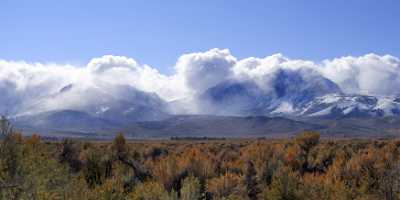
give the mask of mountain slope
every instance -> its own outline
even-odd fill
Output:
[[[357,95],[331,94],[319,97],[318,97],[304,106],[303,111],[298,115],[313,117],[335,118],[350,117],[374,117],[395,116],[399,116],[400,112],[400,98],[391,96],[383,96],[375,97],[377,96]]]
[[[361,136],[372,135],[376,136],[397,135],[400,128],[397,124],[400,113],[400,98],[393,96],[374,96],[351,94],[344,94],[336,84],[318,74],[307,71],[286,69],[276,71],[262,82],[247,79],[223,81],[200,94],[196,94],[191,98],[170,102],[166,102],[155,94],[141,91],[132,86],[126,85],[89,85],[66,85],[53,94],[48,96],[38,98],[28,104],[22,102],[18,110],[25,111],[18,113],[14,119],[17,126],[24,130],[46,132],[46,133],[57,132],[82,134],[93,133],[101,133],[108,134],[123,131],[131,136],[146,137],[192,136],[233,137],[285,136],[294,134],[304,130],[317,130],[328,136],[333,135]],[[3,101],[6,105],[10,99],[5,98]],[[171,112],[170,107],[181,111]]]
[[[44,134],[54,132],[69,132],[86,133],[105,132],[113,130],[117,130],[122,125],[115,122],[95,117],[83,112],[71,110],[61,110],[59,111],[53,111],[45,112],[33,115],[27,115],[15,118],[12,120],[17,128],[20,129],[31,132],[39,131]]]
[[[201,108],[201,114],[234,115],[244,116],[249,115],[291,115],[301,111],[303,107],[317,97],[333,93],[342,93],[336,84],[320,75],[301,71],[285,70],[278,70],[272,75],[269,82],[258,83],[253,80],[235,81],[231,80],[220,83],[215,86],[210,88],[200,95],[195,100],[195,105]]]
[[[324,118],[303,118],[302,122],[303,121],[321,125],[325,127],[325,128],[318,130],[323,136],[328,137],[332,137],[336,138],[339,137],[358,138],[362,137],[367,138],[393,137],[400,137],[400,118],[391,116],[389,117],[348,117],[332,119]]]
[[[271,118],[262,116],[254,117],[226,117],[222,116],[190,115],[185,115],[183,116],[176,116],[165,120],[150,122],[138,122],[124,129],[124,132],[130,135],[138,137],[158,137],[187,136],[200,137],[204,136],[215,137],[248,137],[271,136],[281,137],[283,136],[292,135],[303,130],[317,130],[325,127],[306,122],[302,122],[284,118],[278,117]]]
[[[41,113],[64,110],[70,110],[87,113],[91,116],[119,123],[129,123],[142,120],[143,121],[160,120],[169,116],[166,109],[167,103],[158,97],[156,94],[148,93],[138,90],[133,87],[125,85],[105,85],[101,87],[68,85],[60,89],[60,91],[47,97],[41,99],[25,108],[25,112],[19,114],[16,116],[31,116]]]

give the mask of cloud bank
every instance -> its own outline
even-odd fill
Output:
[[[287,58],[281,54],[276,54],[262,58],[253,57],[242,59],[238,59],[232,55],[228,49],[212,49],[208,51],[185,54],[179,57],[174,67],[175,73],[171,75],[163,75],[156,69],[145,64],[140,64],[132,58],[108,55],[93,59],[85,66],[79,66],[37,63],[29,63],[22,61],[12,61],[0,60],[0,113],[13,115],[34,110],[38,111],[42,109],[47,110],[64,108],[68,105],[78,105],[82,102],[88,102],[101,93],[105,93],[110,96],[119,97],[121,93],[120,87],[130,87],[153,95],[157,95],[166,102],[182,99],[194,98],[213,86],[228,80],[246,81],[255,83],[266,91],[272,88],[272,82],[279,72],[283,70],[299,73],[309,81],[319,82],[313,77],[322,76],[336,83],[344,93],[353,94],[397,95],[400,83],[400,59],[393,56],[370,54],[358,57],[350,56],[330,59],[319,62],[307,60]],[[74,90],[56,101],[48,101],[56,95],[67,90],[70,85],[74,85]],[[89,95],[94,90],[98,91],[94,97]]]

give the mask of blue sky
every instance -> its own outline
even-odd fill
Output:
[[[179,56],[185,53],[204,51],[216,47],[230,49],[233,55],[239,58],[254,56],[261,57],[280,52],[287,56],[318,61],[324,59],[350,55],[357,56],[372,52],[379,54],[389,54],[400,57],[400,0],[335,0],[329,1],[299,0],[253,1],[225,0],[179,1],[175,0],[161,1],[145,0],[141,1],[125,0],[104,1],[100,0],[58,0],[0,0],[0,59],[13,60],[23,60],[31,62],[52,62],[84,65],[92,58],[107,54],[128,56],[158,69],[164,73],[172,73],[172,67]]]

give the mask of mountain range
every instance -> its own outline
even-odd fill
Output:
[[[50,135],[105,136],[121,131],[132,137],[208,136],[213,137],[253,137],[272,136],[276,137],[292,135],[303,130],[316,130],[328,136],[339,136],[343,137],[360,136],[391,136],[399,134],[400,97],[394,96],[351,94],[344,93],[337,84],[317,74],[310,74],[306,71],[278,70],[273,75],[268,82],[259,82],[252,80],[225,80],[191,97],[167,102],[154,93],[141,91],[132,86],[122,85],[83,86],[70,84],[66,85],[53,94],[40,98],[29,105],[19,104],[23,111],[14,113],[12,119],[17,127],[27,133],[36,132]]]

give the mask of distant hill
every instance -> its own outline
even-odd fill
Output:
[[[124,132],[131,136],[142,137],[160,137],[183,136],[192,136],[225,137],[250,137],[269,136],[282,137],[292,135],[303,130],[317,130],[325,128],[321,125],[315,124],[288,119],[280,117],[267,117],[263,116],[253,117],[235,117],[213,116],[199,115],[195,116],[191,115],[187,115],[183,116],[175,116],[162,121],[144,122],[138,122],[124,129]]]
[[[139,121],[123,124],[110,120],[92,116],[83,112],[68,110],[63,111],[42,113],[37,115],[18,118],[13,120],[17,128],[29,134],[35,132],[51,136],[62,136],[104,138],[111,137],[118,132],[123,132],[127,137],[142,138],[196,137],[287,137],[292,136],[304,130],[312,130],[320,132],[325,137],[387,137],[400,136],[400,118],[396,117],[345,117],[332,119],[316,117],[312,118],[296,118],[292,119],[281,117],[251,116],[249,117],[227,116],[199,115],[182,115],[172,116],[166,119],[157,121]]]

